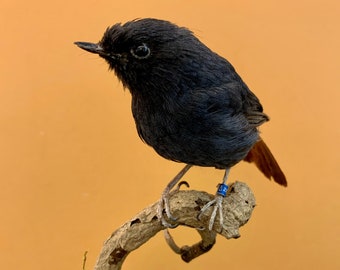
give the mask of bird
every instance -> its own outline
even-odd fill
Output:
[[[202,208],[198,218],[211,207],[213,208],[208,227],[211,231],[218,213],[220,217],[220,225],[223,226],[222,207],[222,200],[227,194],[228,187],[226,183],[231,168],[242,160],[254,163],[267,179],[272,179],[281,186],[287,186],[286,177],[269,149],[259,134],[259,127],[269,120],[259,100],[242,79],[228,60],[213,51],[200,41],[191,30],[166,20],[151,18],[141,18],[122,23],[117,23],[107,28],[99,42],[74,42],[78,47],[91,53],[97,54],[107,62],[109,67],[132,95],[132,112],[138,134],[143,141],[150,146],[161,156],[170,160],[187,164],[183,168],[164,189],[159,203],[158,214],[164,226],[169,227],[173,226],[163,218],[163,209],[169,219],[175,221],[176,217],[172,216],[169,204],[169,193],[192,166],[213,167],[225,170],[223,179],[213,200],[209,202]]]

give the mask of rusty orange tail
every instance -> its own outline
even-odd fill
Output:
[[[245,161],[250,162],[254,162],[260,171],[269,179],[273,178],[275,182],[283,186],[287,187],[287,181],[285,176],[274,157],[269,149],[261,138],[253,147],[248,154],[244,159]]]

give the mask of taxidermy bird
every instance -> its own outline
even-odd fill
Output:
[[[214,199],[201,209],[201,214],[211,207],[213,208],[208,228],[211,230],[217,213],[221,215],[222,201],[227,192],[226,180],[231,167],[243,160],[254,163],[265,176],[283,186],[288,186],[285,176],[271,152],[259,135],[258,127],[269,120],[258,98],[250,90],[227,60],[211,50],[205,45],[189,30],[164,20],[147,18],[130,21],[124,24],[118,23],[108,28],[99,43],[75,42],[77,46],[89,52],[94,53],[105,59],[111,69],[132,95],[132,111],[138,133],[143,141],[154,148],[156,152],[164,158],[187,164],[167,186],[162,194],[158,213],[165,226],[171,226],[162,215],[163,207],[169,219],[176,220],[171,214],[169,203],[169,193],[191,166],[213,167],[225,170],[225,174]],[[220,225],[224,223],[220,215]]]

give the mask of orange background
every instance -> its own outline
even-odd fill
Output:
[[[241,163],[232,170],[230,181],[243,180],[251,186],[257,198],[257,206],[249,223],[241,229],[241,239],[228,241],[219,237],[216,245],[210,252],[187,265],[166,246],[161,233],[128,257],[123,269],[204,269],[220,267],[224,269],[340,269],[340,167],[339,163],[340,67],[340,2],[336,0],[238,1],[88,1],[19,1],[2,0],[0,14],[0,174],[0,269],[81,269],[83,252],[89,250],[87,268],[92,269],[103,242],[111,232],[146,206],[158,199],[165,185],[184,165],[162,159],[138,139],[130,110],[130,95],[107,69],[106,63],[95,55],[89,54],[72,45],[73,41],[98,41],[107,26],[139,17],[155,17],[169,20],[192,29],[200,39],[215,51],[229,59],[250,87],[260,99],[272,120],[261,128],[263,137],[274,153],[288,177],[289,185],[286,189],[266,180],[253,165]],[[186,177],[193,188],[213,193],[224,172],[210,168],[194,168]],[[194,231],[179,228],[173,232],[180,245],[191,244],[199,239]]]

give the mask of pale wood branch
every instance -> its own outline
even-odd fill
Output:
[[[219,223],[219,218],[218,214],[211,232],[207,228],[211,212],[208,210],[200,220],[197,219],[200,209],[208,202],[214,198],[214,196],[205,192],[192,190],[178,191],[171,193],[170,206],[172,214],[179,219],[175,222],[179,225],[186,226],[196,229],[202,238],[200,242],[190,246],[178,247],[168,232],[166,230],[166,239],[169,245],[176,253],[181,255],[182,259],[187,262],[205,253],[211,249],[215,242],[216,235],[219,234],[228,239],[240,237],[239,227],[245,224],[249,219],[255,206],[255,198],[251,190],[245,183],[240,182],[236,182],[230,185],[228,193],[223,202],[223,215],[224,219],[222,229]],[[105,242],[94,269],[97,270],[116,270],[121,269],[123,263],[130,252],[138,248],[160,231],[166,229],[161,223],[157,216],[157,211],[158,201],[143,210],[138,214],[115,231],[112,234]]]

